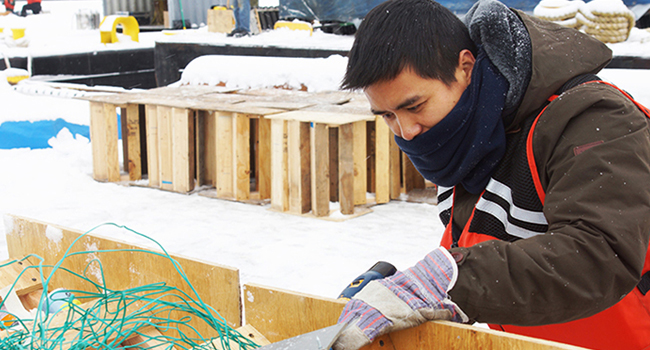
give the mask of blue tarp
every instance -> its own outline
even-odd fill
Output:
[[[317,19],[322,22],[327,21],[349,22],[355,19],[362,18],[373,8],[386,0],[279,0],[279,16],[284,19],[297,18],[311,21]],[[464,14],[477,0],[456,0],[454,1],[444,0],[438,2],[458,14]],[[532,12],[534,8],[539,2],[539,0],[503,0],[502,2],[510,7],[526,11]],[[625,4],[630,7],[639,4],[649,4],[650,0],[624,0]]]
[[[48,140],[58,134],[63,128],[67,128],[73,135],[78,134],[90,139],[89,126],[70,123],[60,118],[55,120],[37,121],[36,122],[24,121],[5,122],[0,125],[0,149],[26,148],[37,149],[49,148]]]

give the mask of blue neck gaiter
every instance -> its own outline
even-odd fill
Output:
[[[471,82],[452,111],[431,129],[409,141],[395,135],[395,140],[403,152],[407,154],[416,168],[427,180],[444,187],[453,187],[460,183],[470,193],[478,194],[485,188],[493,171],[505,153],[506,140],[503,122],[501,117],[508,88],[508,83],[486,56],[485,52],[480,48],[472,73]]]

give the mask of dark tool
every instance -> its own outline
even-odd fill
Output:
[[[367,271],[353,280],[347,288],[342,291],[338,298],[345,300],[349,300],[364,287],[368,283],[373,280],[378,279],[382,279],[389,276],[393,275],[397,271],[395,267],[391,264],[383,261],[379,261],[374,265]]]

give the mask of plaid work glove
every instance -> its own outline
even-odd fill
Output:
[[[370,282],[352,299],[347,303],[339,319],[338,323],[349,323],[348,327],[344,330],[333,346],[333,350],[355,350],[370,343],[378,336],[394,331],[419,325],[429,320],[449,320],[457,322],[469,322],[468,318],[457,305],[450,300],[447,293],[455,284],[458,273],[458,268],[454,259],[446,249],[438,248],[430,253],[413,267],[383,279]]]

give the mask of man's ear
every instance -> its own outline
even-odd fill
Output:
[[[456,74],[457,74],[456,78],[462,82],[466,83],[468,86],[471,81],[471,76],[474,65],[476,60],[474,56],[470,50],[464,48],[459,54],[457,70]]]

